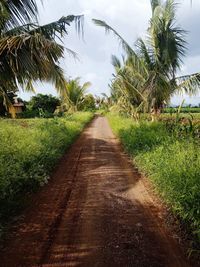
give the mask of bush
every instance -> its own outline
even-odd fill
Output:
[[[144,122],[137,124],[130,119],[109,115],[109,120],[114,131],[118,135],[129,154],[134,157],[134,161],[141,171],[145,173],[153,182],[156,188],[160,193],[163,198],[171,207],[174,212],[186,223],[200,243],[200,185],[199,181],[200,173],[200,148],[199,141],[189,135],[181,138],[168,131],[164,123],[160,122],[156,123]]]

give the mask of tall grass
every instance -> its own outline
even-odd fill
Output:
[[[0,145],[1,143],[0,155],[0,222],[4,220],[18,206],[19,202],[27,193],[35,191],[38,187],[43,185],[48,182],[49,176],[51,171],[60,157],[74,140],[77,135],[81,132],[85,124],[90,121],[92,117],[92,113],[78,113],[73,115],[69,115],[63,118],[51,119],[10,120],[0,120]]]
[[[175,214],[176,214],[186,223],[200,243],[200,146],[198,138],[194,138],[190,135],[185,136],[179,135],[169,132],[165,124],[161,122],[154,123],[148,122],[134,123],[131,119],[123,118],[118,116],[108,115],[111,126],[116,135],[118,135],[127,151],[133,158],[135,163],[143,173],[145,173],[152,181],[162,197],[171,207]]]

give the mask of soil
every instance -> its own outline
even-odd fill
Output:
[[[12,229],[0,253],[0,267],[34,267],[38,266],[51,267],[73,266],[80,267],[159,267],[163,266],[178,267],[191,266],[184,255],[181,247],[170,231],[166,226],[162,217],[161,205],[155,202],[150,193],[146,188],[136,168],[129,162],[129,158],[123,151],[118,141],[113,134],[106,118],[98,115],[81,135],[62,159],[52,176],[51,181],[34,196],[30,205]]]

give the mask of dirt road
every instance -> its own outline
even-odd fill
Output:
[[[189,266],[181,252],[177,243],[173,239],[159,216],[159,209],[145,188],[137,172],[130,164],[127,156],[123,153],[108,124],[107,120],[103,117],[97,117],[84,132],[61,161],[54,174],[49,184],[34,196],[30,207],[24,214],[13,230],[3,250],[0,254],[0,267],[45,266],[60,267],[64,266],[97,267],[129,267],[136,266],[141,267],[145,266],[152,267],[163,266],[180,267]]]

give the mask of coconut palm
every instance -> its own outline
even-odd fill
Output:
[[[130,115],[136,119],[138,118],[138,113],[145,110],[145,106],[146,100],[144,91],[141,91],[145,78],[145,73],[138,76],[134,71],[134,67],[132,66],[133,62],[132,63],[132,58],[127,58],[126,60],[123,56],[122,63],[117,57],[113,55],[112,58],[112,65],[114,66],[115,72],[113,75],[113,79],[110,87],[111,89],[111,96],[116,105],[118,111]]]
[[[79,31],[82,29],[82,16],[74,16],[74,15],[63,17],[57,21],[46,25],[40,26],[37,19],[38,12],[36,2],[35,0],[10,0],[8,1],[0,0],[0,74],[1,78],[0,83],[0,94],[3,95],[5,100],[7,90],[15,92],[18,90],[19,86],[25,90],[34,91],[33,82],[37,80],[44,81],[48,81],[53,83],[58,91],[62,90],[65,86],[65,81],[63,71],[59,65],[59,60],[64,56],[64,47],[61,42],[57,42],[66,34],[68,34],[68,27],[73,22],[75,22]],[[68,48],[67,51],[75,56],[75,53]]]
[[[133,90],[133,95],[138,94],[139,98],[142,98],[147,106],[148,110],[152,110],[153,114],[157,115],[160,111],[165,103],[170,100],[171,96],[178,90],[185,90],[193,93],[199,85],[199,75],[197,74],[184,77],[176,78],[176,74],[181,65],[186,48],[185,49],[186,43],[184,38],[185,32],[175,24],[176,18],[175,14],[176,8],[176,3],[172,0],[166,0],[164,3],[160,0],[151,0],[152,16],[148,31],[148,35],[146,40],[139,39],[136,43],[136,48],[134,49],[110,26],[104,21],[93,19],[95,24],[104,28],[107,33],[112,32],[119,40],[126,54],[127,59],[123,66],[118,72],[117,79],[123,80],[123,85],[120,90],[127,91]],[[130,77],[132,81],[130,83]]]
[[[86,93],[86,90],[91,86],[91,82],[87,82],[82,85],[80,83],[80,77],[66,81],[65,90],[61,92],[62,106],[62,110],[63,108],[66,110],[70,112],[73,112],[78,111],[81,106],[82,102],[84,101],[84,97]]]

